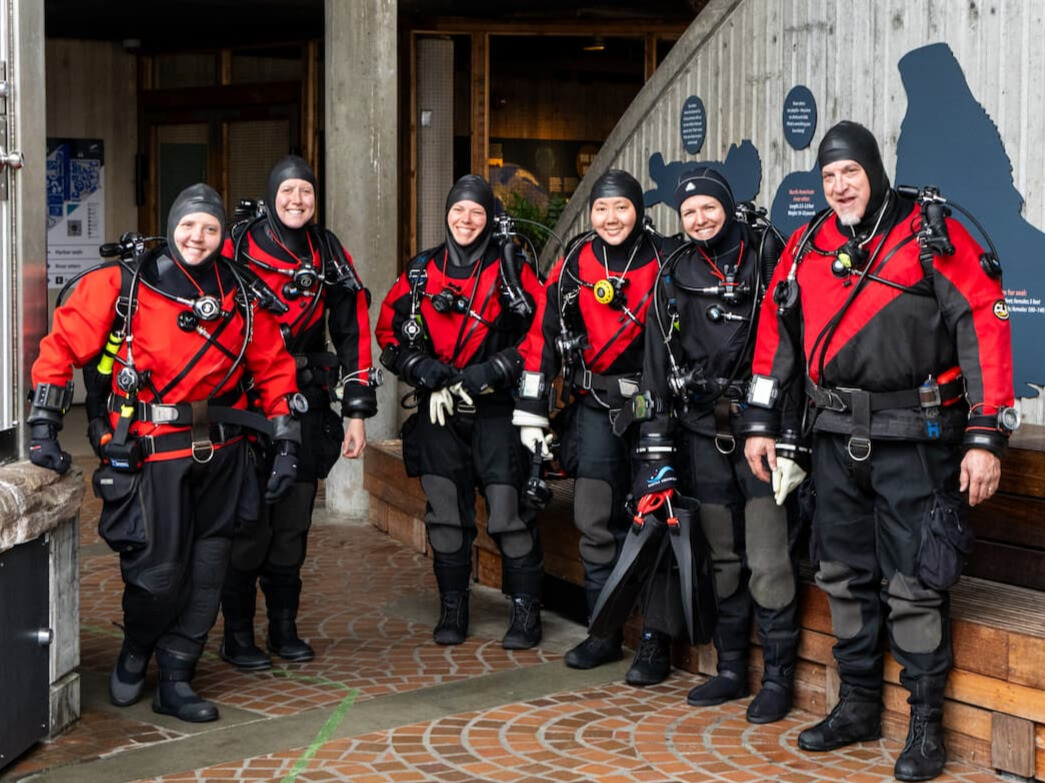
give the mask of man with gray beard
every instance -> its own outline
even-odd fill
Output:
[[[828,209],[793,234],[774,273],[759,322],[747,412],[745,457],[756,476],[785,492],[802,478],[778,437],[792,430],[811,438],[816,507],[810,544],[818,584],[827,593],[837,642],[833,649],[841,680],[838,703],[825,720],[799,734],[798,747],[808,751],[825,751],[881,737],[883,635],[887,630],[891,652],[902,667],[900,682],[910,693],[911,716],[907,741],[894,770],[899,780],[928,780],[941,774],[946,760],[942,724],[945,685],[953,660],[947,589],[956,581],[973,540],[964,518],[968,509],[995,493],[1008,436],[1014,427],[1010,328],[1000,277],[962,225],[947,217],[937,201],[919,198],[920,206],[891,188],[874,136],[864,126],[844,120],[827,131],[817,153]],[[782,389],[804,376],[807,404],[799,411],[784,410]]]

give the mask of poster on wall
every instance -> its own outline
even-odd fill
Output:
[[[62,288],[70,278],[100,261],[99,246],[105,242],[104,187],[104,145],[101,139],[48,138],[46,163],[48,220],[47,237],[47,270],[48,288]]]

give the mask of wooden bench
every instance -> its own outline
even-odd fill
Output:
[[[944,722],[951,757],[986,768],[1045,781],[1045,591],[1019,586],[1045,570],[1045,552],[1012,545],[1012,533],[1045,547],[1045,451],[1013,449],[1006,459],[1000,494],[973,514],[980,546],[989,552],[978,571],[975,560],[952,593],[952,608],[955,666],[949,681]],[[371,523],[394,538],[427,553],[424,525],[425,500],[418,481],[404,475],[399,441],[372,442],[367,450],[364,487],[371,493]],[[811,581],[811,568],[805,563],[800,591],[802,631],[796,675],[796,706],[820,716],[827,713],[837,696],[838,676],[831,651],[834,641],[827,598]],[[572,481],[552,481],[554,501],[539,519],[547,574],[569,584],[583,586],[583,571],[578,555],[577,534],[572,523]],[[899,665],[887,654],[884,729],[887,737],[902,739],[907,731],[907,693],[899,684]],[[500,561],[497,548],[485,532],[485,510],[478,503],[475,577],[479,583],[500,588]],[[715,673],[715,651],[710,645],[694,647],[679,643],[674,651],[675,666],[704,675]],[[1019,573],[1009,574],[1017,585],[981,578],[995,573],[1007,551]],[[761,675],[761,654],[753,634],[751,685],[756,689]],[[626,641],[634,647],[640,629],[635,617],[625,630]],[[1003,529],[1012,518],[1018,520],[1015,531]],[[997,541],[1003,532],[1009,540]]]

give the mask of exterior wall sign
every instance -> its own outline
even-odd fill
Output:
[[[680,130],[683,146],[687,153],[694,155],[699,153],[705,140],[706,132],[706,112],[702,100],[697,96],[690,96],[685,101],[682,108],[680,120]]]
[[[104,172],[104,143],[98,139],[48,138],[46,168],[48,217],[47,240],[47,270],[48,288],[62,288],[71,277],[100,261],[99,246],[105,241]]]
[[[817,109],[815,99],[811,91],[803,85],[797,85],[790,90],[785,98],[783,108],[783,126],[785,138],[790,146],[797,150],[806,148],[812,140],[817,124]]]

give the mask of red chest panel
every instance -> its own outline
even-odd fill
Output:
[[[595,256],[590,242],[579,251],[578,272],[581,283],[579,291],[578,305],[588,335],[589,347],[584,353],[584,360],[592,372],[603,372],[636,340],[642,340],[647,316],[652,299],[652,291],[660,266],[649,258],[640,266],[627,270],[623,275],[610,271],[613,277],[623,277],[626,282],[621,291],[627,307],[634,319],[623,310],[597,300],[592,286],[608,277],[605,265]],[[591,365],[597,354],[599,358]]]

